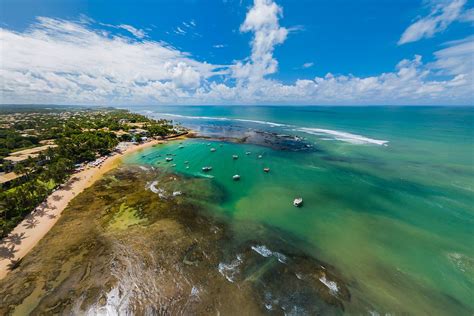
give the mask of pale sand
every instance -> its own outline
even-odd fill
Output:
[[[87,169],[72,175],[68,182],[59,189],[51,194],[43,204],[37,207],[36,211],[30,214],[6,237],[0,243],[0,279],[4,278],[9,271],[8,267],[13,262],[21,259],[41,240],[54,225],[63,211],[72,199],[99,179],[107,172],[113,169],[120,164],[121,159],[124,155],[132,153],[153,145],[165,142],[163,141],[154,140],[143,144],[131,146],[121,154],[117,154],[108,158],[98,167],[87,167]],[[181,137],[174,139],[183,139]]]

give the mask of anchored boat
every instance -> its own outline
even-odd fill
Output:
[[[212,167],[210,166],[204,166],[206,167],[202,167],[202,171],[207,172],[212,170]]]
[[[271,169],[267,167],[263,169],[264,171],[264,172],[268,173],[270,170]]]
[[[240,180],[240,175],[237,174],[233,176],[233,180],[236,181]]]
[[[234,155],[231,157],[235,160],[239,158],[238,155]]]
[[[300,196],[299,198],[295,198],[293,202],[293,205],[297,207],[301,207],[303,204],[303,200]]]

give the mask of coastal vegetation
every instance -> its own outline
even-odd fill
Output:
[[[111,154],[120,141],[129,141],[140,142],[151,137],[163,137],[176,132],[171,122],[164,120],[155,120],[129,111],[110,108],[98,108],[92,109],[76,107],[66,108],[24,107],[16,108],[6,106],[0,110],[0,175],[9,175],[9,179],[0,184],[0,236],[4,236],[10,231],[29,213],[44,200],[51,192],[65,181],[76,168],[96,159]]]

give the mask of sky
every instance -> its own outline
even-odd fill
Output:
[[[110,105],[198,104],[291,105],[474,105],[474,3],[466,0],[169,0],[94,0],[0,0],[0,104],[20,103]]]

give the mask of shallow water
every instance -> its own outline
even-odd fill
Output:
[[[73,201],[50,232],[0,284],[0,314],[87,314],[91,315],[138,314],[286,314],[290,315],[323,314],[360,314],[473,315],[474,258],[473,241],[473,126],[474,110],[467,108],[360,108],[166,107],[157,112],[172,112],[189,117],[172,117],[208,136],[223,137],[229,140],[191,139],[149,148],[126,158],[124,166],[108,175]],[[277,137],[253,139],[245,135],[262,130]],[[279,135],[298,136],[302,143],[278,142]],[[298,209],[291,204],[298,195],[304,198],[304,206]],[[202,172],[202,166],[213,166],[210,172]],[[242,176],[238,182],[231,179],[236,173]]]
[[[474,110],[470,108],[323,108],[301,107],[296,108],[260,107],[164,107],[146,113],[176,119],[206,135],[217,137],[242,134],[250,129],[297,135],[314,145],[315,150],[311,152],[280,151],[267,147],[203,140],[184,141],[183,148],[177,143],[151,149],[130,158],[129,162],[173,169],[179,173],[207,178],[225,191],[225,199],[216,204],[214,211],[226,215],[242,239],[253,238],[254,230],[248,228],[249,223],[262,223],[278,230],[281,237],[297,237],[293,246],[333,265],[349,280],[349,288],[354,298],[351,303],[355,309],[383,313],[439,314],[470,314],[474,311],[473,296],[474,281],[473,198],[474,183],[473,146],[473,128]],[[304,206],[299,210],[292,206],[293,198],[304,197]],[[166,154],[176,154],[172,163],[163,162]],[[201,172],[201,167],[211,165],[214,169],[207,173]],[[231,180],[234,173],[242,176],[239,182]],[[272,169],[268,174],[263,172],[264,166]],[[238,160],[231,159],[234,154],[239,156]],[[183,163],[189,159],[189,168]]]
[[[111,173],[73,200],[54,227],[38,245],[0,284],[0,314],[24,315],[29,314],[43,315],[56,314],[89,315],[145,315],[208,314],[243,315],[307,313],[341,314],[350,296],[344,281],[332,267],[292,248],[291,243],[281,240],[279,236],[264,226],[260,226],[254,240],[240,240],[223,216],[215,216],[212,204],[223,199],[224,193],[206,178],[180,176],[148,167],[124,166]]]

